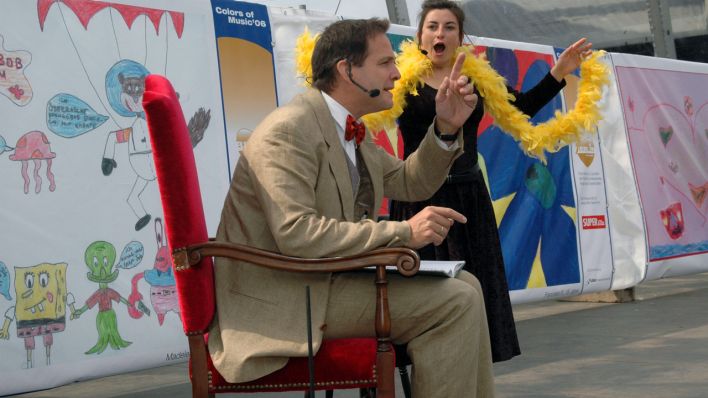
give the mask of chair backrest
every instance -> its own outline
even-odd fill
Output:
[[[167,241],[171,252],[189,245],[208,241],[208,236],[195,160],[188,129],[177,95],[166,77],[158,75],[150,75],[146,77],[143,104],[150,136],[157,178],[163,209],[166,228]],[[186,334],[192,335],[206,332],[215,312],[215,302],[212,257],[205,257],[198,265],[184,269],[174,269],[183,326]]]

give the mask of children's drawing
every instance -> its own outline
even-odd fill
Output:
[[[708,165],[705,161],[708,150],[708,137],[703,132],[708,128],[708,97],[704,88],[708,82],[708,74],[622,66],[617,66],[616,70],[620,94],[624,104],[631,155],[645,217],[644,221],[650,250],[649,260],[653,261],[708,252],[708,207],[705,200],[705,195],[708,184]]]
[[[10,155],[9,160],[18,161],[22,163],[21,172],[24,182],[24,193],[28,194],[30,185],[30,179],[28,174],[29,162],[32,161],[34,166],[33,171],[33,175],[35,183],[35,194],[41,193],[42,183],[42,179],[39,173],[42,165],[42,161],[46,161],[46,176],[49,182],[49,191],[54,191],[56,187],[54,176],[51,170],[52,164],[52,160],[57,156],[51,150],[49,141],[44,133],[40,131],[31,131],[20,137],[14,149],[14,154]]]
[[[690,117],[694,115],[693,101],[692,97],[688,96],[684,96],[684,110],[686,114],[686,115]]]
[[[24,73],[32,58],[31,54],[26,51],[10,51],[4,48],[4,38],[0,34],[0,94],[6,97],[15,104],[19,106],[27,105],[32,100],[32,89],[28,80]]]
[[[144,81],[149,72],[143,65],[131,60],[122,60],[113,66],[106,75],[106,91],[110,106],[121,116],[134,118],[131,126],[110,132],[106,139],[101,167],[102,173],[108,177],[118,165],[115,156],[115,144],[128,144],[129,155],[128,159],[136,178],[127,199],[129,205],[138,219],[135,225],[135,231],[140,230],[149,223],[151,216],[146,210],[140,197],[150,181],[156,180],[149,138],[142,105],[142,96],[144,92]],[[190,121],[188,125],[193,146],[201,140],[210,120],[210,113],[200,108]]]
[[[688,184],[691,194],[693,200],[698,208],[702,208],[702,207],[707,195],[706,194],[708,191],[708,181],[702,185],[695,185],[690,183]]]
[[[161,218],[155,219],[155,229],[157,244],[157,252],[153,268],[149,270],[136,274],[132,279],[132,291],[128,301],[132,304],[139,303],[143,296],[138,290],[138,282],[144,278],[150,286],[150,298],[152,306],[157,315],[159,325],[163,324],[166,313],[170,311],[180,314],[178,299],[175,280],[173,273],[172,262],[168,247],[164,239],[164,230]],[[133,311],[130,316],[139,317],[143,315],[134,308],[129,307],[129,311]]]
[[[47,105],[47,124],[50,131],[63,138],[72,138],[81,135],[98,127],[108,120],[108,116],[98,114],[92,107],[82,100],[70,94],[60,93],[51,98]]]
[[[664,127],[659,127],[659,131],[658,132],[662,143],[664,147],[666,147],[670,141],[673,136],[674,131],[673,130],[672,126],[668,126]]]
[[[682,236],[684,231],[684,223],[682,207],[680,202],[677,202],[670,205],[666,208],[660,211],[660,216],[667,233],[672,240],[675,240]]]
[[[81,308],[74,310],[73,301],[71,307],[71,319],[77,319],[85,312],[98,304],[98,311],[96,322],[98,337],[97,343],[85,353],[86,355],[103,353],[109,344],[113,350],[118,350],[127,347],[132,343],[123,339],[118,330],[117,318],[112,302],[122,303],[131,308],[130,303],[119,293],[108,285],[115,281],[119,274],[119,270],[113,270],[116,259],[116,249],[111,243],[103,241],[95,241],[88,246],[85,252],[85,262],[89,270],[87,277],[90,281],[98,283],[99,287],[86,301]]]
[[[677,164],[674,160],[670,161],[668,166],[671,171],[671,172],[675,174],[679,172],[679,168],[678,163]]]
[[[134,268],[140,264],[144,255],[144,248],[141,242],[135,241],[130,241],[124,248],[121,253],[119,261],[116,267],[122,269],[130,269]]]
[[[83,68],[85,74],[107,116],[101,115],[81,99],[65,94],[57,94],[47,106],[47,119],[51,131],[63,137],[74,137],[95,129],[110,118],[117,128],[109,131],[104,147],[100,167],[103,175],[108,176],[118,167],[124,163],[116,153],[116,144],[126,144],[128,151],[128,161],[135,176],[126,200],[136,219],[134,230],[139,231],[149,223],[152,217],[142,200],[143,193],[155,176],[150,143],[142,105],[145,78],[150,72],[146,66],[148,54],[147,27],[151,22],[157,35],[161,35],[160,28],[163,17],[167,15],[170,19],[179,39],[182,35],[184,26],[184,13],[92,0],[38,0],[39,27],[43,30],[51,8],[57,2],[62,23],[68,25],[63,10],[67,9],[75,14],[85,30],[89,30],[89,23],[94,16],[103,11],[110,13],[112,24],[114,12],[121,16],[130,30],[139,16],[145,17],[145,59],[138,61],[122,56],[116,31],[112,29],[117,49],[118,61],[109,68],[105,76],[105,100],[96,88],[96,82],[91,80],[90,68],[84,61],[86,54],[82,54],[78,46],[74,45],[77,57]],[[193,147],[201,140],[210,122],[210,111],[199,108],[188,124]],[[162,73],[167,74],[167,53],[169,49],[168,32],[164,31],[164,69]],[[67,26],[68,38],[73,44],[76,40]],[[91,29],[101,28],[91,25]]]
[[[690,196],[678,185],[663,176],[659,177],[660,185],[668,187],[674,193],[671,195],[681,198],[695,208],[700,209],[703,203],[701,199],[701,187],[688,183],[688,187],[691,194]],[[708,218],[705,214],[699,213],[697,215],[697,220],[702,225],[706,225]],[[673,207],[675,210],[677,204],[681,214],[682,223],[683,225],[683,213],[681,205],[681,202],[677,202],[668,208]],[[672,239],[676,239],[675,235],[669,234]],[[661,215],[665,227],[666,225],[663,215]],[[681,229],[683,232],[683,227]]]
[[[147,213],[140,197],[150,181],[153,181],[156,177],[154,172],[148,133],[142,108],[142,96],[144,92],[144,79],[149,73],[143,65],[131,60],[122,60],[113,66],[106,75],[106,93],[111,107],[121,116],[133,118],[131,126],[110,132],[107,137],[102,158],[101,169],[105,176],[109,176],[118,165],[115,159],[115,144],[128,144],[129,153],[128,160],[136,176],[132,187],[127,199],[128,204],[138,220],[135,225],[135,231],[140,230],[150,222],[151,215]]]
[[[40,27],[43,30],[46,18],[52,5],[56,3],[62,3],[72,11],[79,19],[84,28],[87,29],[89,22],[94,15],[108,8],[115,10],[123,17],[127,25],[131,27],[138,16],[144,15],[153,23],[156,33],[159,33],[159,27],[163,14],[169,14],[178,37],[182,36],[184,25],[184,13],[127,5],[95,0],[38,0],[37,5]]]
[[[14,149],[14,148],[7,146],[7,143],[4,137],[0,136],[0,154],[3,154],[4,152],[8,152]]]
[[[54,334],[64,331],[66,324],[65,318],[67,293],[66,276],[67,263],[51,264],[47,262],[29,267],[15,267],[15,284],[16,304],[5,312],[5,319],[0,334],[0,338],[9,340],[9,327],[12,320],[16,319],[17,336],[23,339],[26,352],[26,369],[34,368],[33,353],[35,346],[35,336],[42,336],[45,349],[45,357],[46,365],[51,365],[51,348],[53,344]]]
[[[10,286],[10,277],[9,272],[5,264],[0,260],[0,294],[10,301],[12,300],[9,290]]]

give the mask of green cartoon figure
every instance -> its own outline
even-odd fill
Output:
[[[85,252],[85,262],[90,271],[87,274],[87,278],[91,281],[99,284],[99,289],[90,296],[85,305],[77,310],[72,310],[71,319],[78,319],[84,312],[98,304],[98,312],[96,320],[96,325],[98,333],[98,342],[84,354],[100,354],[105,350],[108,344],[115,350],[127,347],[132,343],[123,339],[118,332],[116,314],[113,308],[112,301],[123,303],[130,308],[129,302],[116,291],[107,286],[118,278],[119,271],[113,269],[116,258],[116,249],[112,244],[104,241],[96,241],[89,245]]]

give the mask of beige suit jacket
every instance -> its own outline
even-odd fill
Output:
[[[410,229],[406,222],[354,220],[354,195],[345,155],[332,117],[320,91],[310,90],[269,115],[253,132],[238,162],[222,215],[216,239],[248,245],[292,256],[311,258],[351,255],[386,246],[404,246],[410,238]],[[286,364],[288,357],[307,356],[305,285],[311,286],[313,337],[315,349],[320,346],[330,286],[330,274],[300,274],[271,270],[225,259],[217,259],[215,265],[217,316],[209,333],[209,349],[216,368],[230,382],[249,381],[273,372]],[[463,150],[449,151],[440,147],[433,136],[432,127],[419,149],[404,162],[389,155],[374,144],[368,135],[359,150],[371,176],[376,210],[380,207],[383,195],[397,200],[418,201],[429,198],[442,184],[454,160]]]

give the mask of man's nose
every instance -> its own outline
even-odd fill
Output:
[[[391,77],[392,80],[395,81],[399,79],[400,79],[401,76],[399,71],[397,67],[397,66],[394,65],[393,68],[393,73]]]

